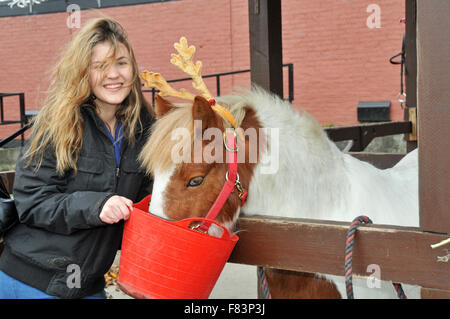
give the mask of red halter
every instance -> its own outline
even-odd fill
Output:
[[[224,138],[224,144],[226,149],[228,168],[226,175],[226,181],[221,191],[205,217],[205,219],[214,220],[233,191],[235,187],[238,191],[239,198],[241,199],[241,206],[244,205],[248,192],[244,190],[239,180],[239,176],[237,172],[237,139],[235,131],[230,129],[226,129],[223,136]],[[199,226],[200,230],[207,232],[211,224],[205,221]]]

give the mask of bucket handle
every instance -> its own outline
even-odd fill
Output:
[[[175,224],[181,227],[185,228],[189,228],[189,226],[193,223],[191,222],[198,221],[212,223],[218,226],[223,229],[222,235],[219,239],[230,238],[228,230],[222,225],[214,220],[207,219],[201,218],[186,218],[188,219],[183,219],[179,221],[173,222]],[[229,237],[224,237],[227,235]]]

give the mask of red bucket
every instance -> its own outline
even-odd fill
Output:
[[[140,202],[135,204],[129,219],[125,222],[120,259],[118,284],[121,290],[136,298],[173,299],[187,299],[208,298],[223,268],[238,240],[238,236],[234,234],[230,237],[229,232],[221,225],[214,221],[207,221],[217,225],[224,230],[220,238],[188,228],[192,222],[206,220],[201,218],[192,218],[174,222],[170,222],[148,213],[148,206],[151,194]]]

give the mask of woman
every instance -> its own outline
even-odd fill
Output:
[[[124,220],[128,219],[132,205],[150,192],[151,180],[143,174],[137,161],[137,157],[146,139],[153,117],[149,112],[142,93],[138,70],[133,51],[122,27],[115,20],[102,18],[91,21],[79,31],[66,49],[53,74],[48,97],[34,123],[30,142],[23,150],[18,160],[13,191],[20,222],[5,234],[5,249],[0,258],[0,298],[104,298],[104,275],[109,269],[120,246]]]

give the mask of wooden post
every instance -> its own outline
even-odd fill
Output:
[[[249,8],[249,20],[250,50],[251,82],[261,87],[266,90],[276,94],[283,99],[282,49],[281,4],[281,0],[249,0],[248,4]],[[263,298],[261,290],[258,284],[258,298]],[[257,274],[259,278],[259,272]]]
[[[263,88],[278,95],[282,98],[283,94],[282,57],[282,39],[281,16],[281,0],[249,0],[250,57],[251,71],[251,82]]]
[[[450,101],[450,90],[447,89],[450,82],[450,34],[442,30],[450,30],[450,1],[433,1],[417,0],[417,52],[418,62],[417,66],[418,80],[417,84],[418,94],[418,106],[419,182],[419,197],[420,225],[422,230],[450,234],[450,216],[449,212],[450,202],[449,190],[450,186],[450,172],[449,168],[450,148],[450,113],[449,109]]]

